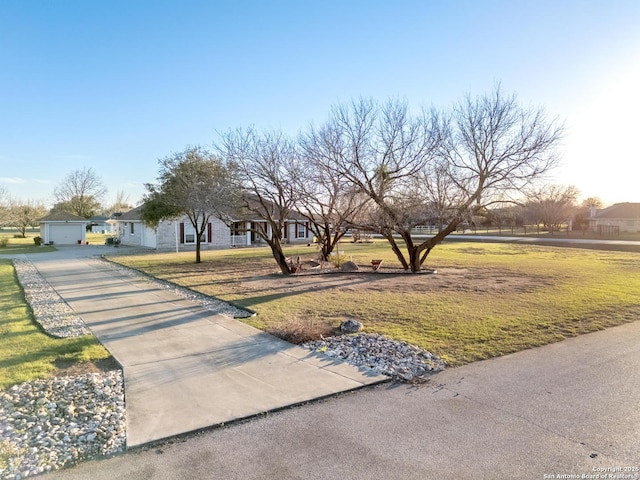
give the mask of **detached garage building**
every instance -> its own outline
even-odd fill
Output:
[[[77,244],[86,244],[86,230],[89,220],[66,212],[55,212],[39,220],[40,228],[40,234],[44,244],[68,245]]]

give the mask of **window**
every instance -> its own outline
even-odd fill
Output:
[[[130,235],[134,235],[135,233],[135,229],[134,225],[135,225],[133,222],[129,224],[130,226]]]
[[[240,236],[245,234],[246,232],[246,224],[243,222],[236,222],[231,225],[230,232],[231,236]]]
[[[307,226],[304,224],[297,224],[296,228],[297,228],[296,238],[306,238],[307,234]]]
[[[180,243],[185,244],[196,244],[196,231],[190,223],[180,223]],[[205,232],[201,236],[200,243],[209,243],[208,239],[211,235],[211,224],[208,224]]]

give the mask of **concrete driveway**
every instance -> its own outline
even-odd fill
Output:
[[[615,468],[628,469],[626,478],[640,479],[640,321],[538,348],[437,373],[427,385],[417,387],[385,384],[353,392],[161,444],[108,459],[94,461],[45,476],[46,480],[71,479],[280,479],[532,479],[555,478],[613,478]]]
[[[127,447],[133,447],[164,438],[239,419],[299,403],[385,381],[389,378],[367,369],[360,369],[285,342],[230,317],[204,308],[152,283],[126,276],[105,266],[87,255],[103,252],[105,247],[75,247],[61,247],[58,252],[28,256],[32,263],[83,320],[123,367],[127,416]]]

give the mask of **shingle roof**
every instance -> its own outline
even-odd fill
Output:
[[[594,218],[601,219],[640,219],[640,203],[624,202],[626,203],[618,203],[597,212]]]
[[[65,222],[72,221],[77,222],[79,221],[88,222],[88,220],[84,218],[68,212],[54,212],[40,219],[39,218],[39,222]]]
[[[141,212],[143,205],[141,205],[126,212],[125,212],[118,216],[113,218],[119,221],[137,221],[141,220]]]

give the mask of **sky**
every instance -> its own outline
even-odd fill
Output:
[[[506,93],[515,93],[523,107],[541,107],[565,123],[567,133],[561,146],[562,163],[547,182],[578,186],[583,198],[597,196],[607,204],[628,201],[640,202],[640,119],[640,2],[636,0],[405,0],[241,1],[156,0],[152,1],[0,0],[0,184],[12,197],[54,204],[53,189],[72,171],[91,167],[108,187],[107,204],[120,190],[136,205],[145,193],[144,183],[156,181],[159,160],[190,145],[212,145],[220,131],[251,126],[261,129],[280,129],[293,135],[311,123],[323,123],[333,105],[363,96],[381,100],[403,98],[413,107],[448,108],[465,95],[488,94],[498,82]]]

